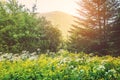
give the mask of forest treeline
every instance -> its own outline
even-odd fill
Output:
[[[54,52],[55,52],[62,48],[63,49],[67,49],[68,51],[77,52],[95,53],[99,55],[112,55],[119,56],[120,54],[120,1],[118,0],[80,0],[76,3],[80,6],[79,7],[78,11],[80,16],[76,16],[76,24],[73,24],[73,27],[69,32],[71,35],[66,43],[62,39],[61,32],[51,24],[51,22],[46,20],[44,17],[37,18],[35,14],[27,9],[22,5],[18,4],[15,0],[10,0],[7,2],[0,2],[0,51],[3,52],[7,52],[18,53],[24,50],[26,50],[30,52],[34,52],[38,49],[42,52],[47,52],[48,50]]]
[[[76,21],[75,20],[76,24],[73,24],[73,27],[70,32],[71,34],[70,41],[68,43],[68,49],[74,51],[83,51],[87,53],[93,53],[97,52],[100,55],[105,55],[112,54],[118,56],[116,55],[120,55],[120,1],[118,0],[80,0],[76,3],[79,5],[78,13],[79,11],[79,17],[76,17],[77,20]]]

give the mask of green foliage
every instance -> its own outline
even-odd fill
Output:
[[[117,58],[109,56],[100,57],[96,56],[93,57],[85,54],[83,53],[76,54],[70,53],[66,51],[61,51],[56,54],[50,54],[52,55],[44,54],[40,55],[40,56],[38,59],[34,60],[21,60],[10,62],[12,61],[1,61],[0,64],[0,79],[3,80],[119,80],[120,78],[120,59],[119,57]]]
[[[34,49],[34,46],[32,46],[32,42],[35,43],[33,42],[37,37],[36,32],[34,28],[35,27],[36,19],[30,15],[30,13],[24,9],[24,7],[20,5],[20,6],[13,0],[11,0],[5,4],[0,5],[1,9],[0,7],[1,13],[0,11],[1,16],[0,14],[1,19],[0,24],[0,42],[1,46],[0,47],[1,51],[6,52],[4,51],[17,52],[24,50],[29,50]]]
[[[42,52],[46,52],[48,50],[54,52],[56,52],[58,49],[62,39],[61,38],[61,34],[59,29],[54,27],[53,26],[50,21],[48,21],[44,18],[46,17],[40,17],[42,18],[38,19],[38,24],[37,25],[40,37],[39,36],[40,40],[38,44],[40,44],[40,48]]]
[[[96,41],[90,38],[86,38],[81,36],[82,31],[83,33],[84,31],[83,30],[77,27],[74,29],[72,29],[70,33],[71,33],[71,34],[68,44],[67,42],[68,48],[69,51],[73,51],[74,53],[74,51],[78,52],[83,51],[84,52],[88,52],[86,53],[90,52],[91,48],[92,50],[91,46],[96,43],[97,43],[97,39],[96,42],[94,42]],[[86,34],[89,35],[91,34]],[[90,32],[89,30],[88,32]],[[94,33],[93,31],[92,33]],[[80,32],[81,32],[81,33],[80,33]]]
[[[50,49],[52,51],[56,51],[60,43],[60,34],[59,30],[58,30],[51,25],[51,23],[49,23],[44,19],[43,18],[37,19],[35,15],[34,17],[34,14],[28,11],[24,6],[20,5],[14,0],[9,0],[8,2],[4,3],[0,2],[1,6],[0,4],[0,51],[5,52],[12,52],[14,53],[23,51],[21,50],[26,50],[31,52],[35,51],[39,48],[43,49],[44,50]]]

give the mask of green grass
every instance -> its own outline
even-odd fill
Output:
[[[6,60],[0,62],[0,80],[120,80],[120,57],[117,58],[109,56],[100,57],[96,56],[87,55],[81,52],[82,53],[76,54],[70,53],[66,51],[62,51],[55,54],[41,54],[38,59],[32,60],[27,59],[25,60],[21,60],[21,59],[16,61],[12,61]]]

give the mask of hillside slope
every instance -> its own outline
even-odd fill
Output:
[[[52,22],[52,24],[59,28],[61,30],[63,37],[68,38],[66,37],[70,34],[68,32],[72,26],[70,25],[74,24],[74,17],[73,16],[63,12],[57,11],[52,11],[54,12],[42,13],[37,13],[38,18],[39,17],[43,16],[47,18],[46,19]]]

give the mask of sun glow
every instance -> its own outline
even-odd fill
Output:
[[[70,34],[68,33],[69,29],[73,26],[70,25],[74,23],[74,19],[73,16],[78,16],[76,8],[77,10],[78,8],[78,6],[76,2],[80,0],[16,0],[21,4],[26,6],[24,7],[26,7],[32,11],[33,4],[34,6],[36,3],[36,9],[37,7],[36,13],[41,14],[45,17],[53,23],[51,24],[57,25],[57,26],[60,30],[61,31],[63,36],[66,37]],[[57,12],[59,13],[56,13]]]
[[[36,4],[37,4],[37,11],[35,12],[41,12],[42,13],[54,11],[60,11],[68,13],[74,15],[76,15],[77,12],[76,11],[77,6],[76,1],[79,1],[77,0],[18,0],[19,3],[24,4],[27,8],[32,9],[33,5]]]

